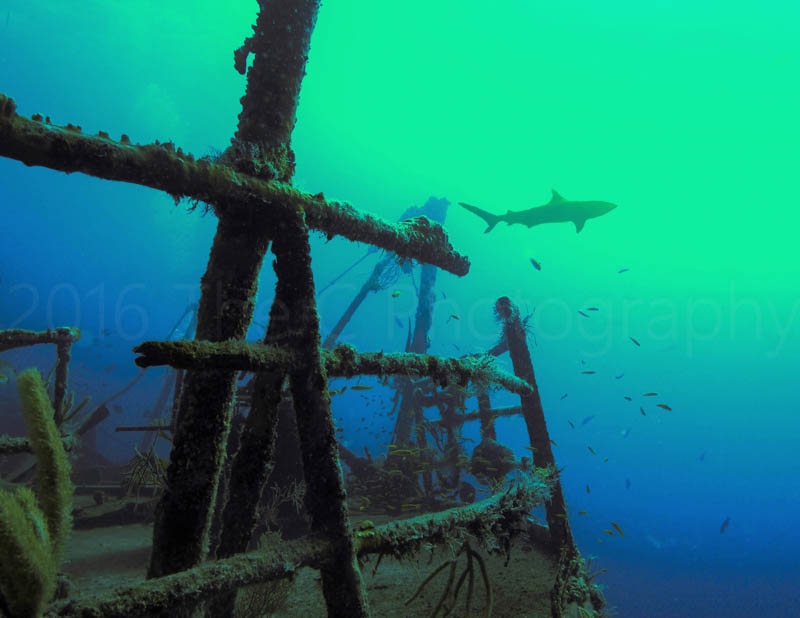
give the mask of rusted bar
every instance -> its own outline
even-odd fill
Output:
[[[291,283],[283,300],[287,314],[291,319],[286,341],[302,361],[294,364],[288,371],[289,383],[296,415],[306,485],[305,502],[311,521],[312,532],[331,540],[333,552],[320,567],[323,591],[329,615],[356,618],[369,616],[368,603],[356,557],[346,505],[346,497],[327,385],[326,367],[321,355],[319,327],[307,227],[299,216],[274,240],[273,249],[276,256],[275,266],[277,278]]]
[[[504,338],[507,343],[515,374],[533,387],[533,391],[520,395],[521,401],[522,413],[526,423],[530,444],[533,448],[533,461],[536,466],[555,468],[555,461],[551,447],[551,443],[535,377],[534,370],[526,339],[526,333],[518,309],[508,297],[502,297],[495,303],[495,313],[503,325]],[[566,506],[560,482],[557,478],[552,489],[552,496],[545,506],[546,516],[553,544],[557,547],[566,546],[576,552],[575,546],[566,512]]]
[[[331,350],[325,350],[321,352],[327,374],[331,377],[352,377],[358,375],[375,375],[381,377],[399,374],[418,377],[432,377],[436,383],[445,386],[450,383],[466,384],[469,380],[486,385],[499,385],[516,394],[532,393],[534,389],[523,380],[493,367],[488,356],[473,356],[458,358],[445,358],[424,354],[411,354],[359,353],[353,346],[342,344]],[[283,347],[238,341],[213,342],[201,341],[179,341],[175,342],[147,341],[134,348],[134,352],[141,355],[133,362],[142,367],[165,365],[187,369],[210,369],[215,368],[254,371],[273,371],[290,367],[300,356]],[[220,352],[219,365],[216,358],[216,349]]]
[[[79,329],[72,327],[60,327],[53,329],[49,329],[42,331],[34,331],[19,329],[0,330],[0,352],[15,348],[41,344],[51,344],[72,343],[80,339],[81,334]]]
[[[454,251],[443,229],[423,216],[394,225],[372,215],[358,211],[351,204],[326,200],[322,194],[312,195],[301,192],[288,183],[277,180],[266,181],[225,165],[213,163],[206,159],[196,160],[171,144],[133,145],[129,141],[115,142],[107,136],[88,136],[72,125],[63,127],[17,115],[14,101],[0,93],[0,155],[20,161],[29,166],[42,166],[68,173],[79,172],[101,178],[138,184],[167,192],[177,200],[183,197],[213,205],[214,212],[219,216],[227,213],[266,231],[273,231],[282,219],[299,211],[304,212],[308,227],[322,231],[329,239],[339,235],[354,241],[375,245],[404,257],[432,264],[459,276],[468,274],[469,259]]]
[[[28,453],[33,453],[29,438],[21,437],[12,437],[5,435],[0,435],[0,456]],[[62,443],[66,451],[70,451],[80,443],[74,436],[70,435],[62,438]]]
[[[154,525],[153,547],[147,577],[158,577],[196,566],[204,560],[208,549],[210,523],[229,431],[236,380],[236,370],[196,370],[187,372],[183,385],[167,474],[167,487],[157,507]],[[245,223],[224,215],[219,220],[206,271],[202,279],[196,333],[198,339],[213,341],[244,339],[252,317],[257,287],[257,278],[269,243],[264,234]]]

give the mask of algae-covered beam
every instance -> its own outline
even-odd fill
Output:
[[[11,437],[3,434],[0,438],[0,456],[28,453],[33,453],[33,449],[29,439],[21,437]],[[79,443],[78,439],[71,435],[62,438],[62,444],[65,450],[69,452],[75,448]]]
[[[311,35],[314,28],[320,4],[320,0],[259,0],[260,10],[252,35],[234,54],[234,67],[241,74],[247,73],[247,84],[245,93],[241,100],[242,110],[239,115],[237,132],[223,158],[233,163],[233,167],[248,174],[269,180],[275,179],[289,180],[294,174],[294,155],[290,146],[290,138],[295,125],[297,104],[308,54]],[[253,64],[247,70],[247,59],[252,54]]]
[[[55,370],[55,380],[53,394],[53,402],[54,418],[56,426],[60,427],[64,421],[65,408],[67,404],[67,384],[69,372],[69,363],[71,359],[71,347],[74,340],[72,337],[65,337],[56,344],[57,358]]]
[[[535,466],[555,468],[555,460],[552,452],[550,439],[538,389],[536,383],[533,365],[526,339],[526,332],[517,308],[508,297],[502,297],[496,301],[495,308],[496,317],[503,323],[504,338],[507,343],[515,374],[533,386],[533,391],[521,395],[521,406],[528,433],[530,444],[533,448],[533,459]],[[557,478],[553,487],[552,496],[545,506],[546,516],[553,543],[557,548],[563,545],[571,548],[575,546],[566,512],[566,505],[561,485]]]
[[[236,386],[236,370],[196,370],[187,373],[183,385],[166,478],[168,486],[157,505],[148,577],[157,577],[193,567],[203,561],[208,549],[210,524],[229,432],[233,398]],[[224,215],[219,220],[206,271],[201,281],[201,293],[198,309],[196,336],[200,340],[221,341],[244,338],[252,318],[257,288],[257,278],[269,243],[262,231],[254,229],[245,222]]]
[[[43,616],[47,618],[147,618],[194,606],[217,595],[233,591],[243,586],[290,577],[302,567],[318,564],[323,554],[330,546],[327,540],[304,538],[282,543],[266,550],[237,555],[228,559],[209,562],[188,570],[125,587],[119,587],[104,596],[92,595],[55,603]]]
[[[466,385],[469,380],[484,386],[499,385],[516,394],[533,393],[534,389],[522,379],[492,367],[490,357],[441,358],[433,355],[411,354],[360,353],[351,345],[342,344],[331,350],[321,351],[328,377],[353,377],[357,375],[373,375],[381,377],[397,374],[418,377],[429,377],[442,386],[454,383]],[[255,371],[273,371],[290,366],[298,358],[295,353],[277,346],[230,340],[216,343],[204,341],[147,341],[134,348],[134,352],[141,355],[134,362],[141,367],[164,365],[185,369],[225,369]],[[218,362],[216,355],[216,349],[220,353]]]
[[[79,329],[72,327],[61,327],[42,331],[34,331],[19,329],[0,330],[0,352],[16,348],[40,344],[70,344],[80,339],[81,334]]]
[[[501,408],[479,408],[479,410],[458,415],[453,421],[454,424],[462,424],[473,421],[479,420],[483,423],[485,419],[489,419],[493,422],[494,418],[512,416],[522,413],[522,409],[519,405]],[[433,421],[437,424],[442,425],[442,421]],[[479,394],[479,402],[481,396]]]
[[[547,470],[538,468],[535,472],[520,476],[514,487],[470,505],[452,508],[441,512],[393,522],[368,530],[356,533],[359,556],[375,553],[399,556],[415,551],[424,542],[442,542],[448,535],[462,529],[476,535],[507,537],[519,531],[519,527],[530,511],[549,499],[553,484],[553,478]]]
[[[167,365],[180,369],[212,369],[259,372],[270,372],[278,370],[286,370],[295,361],[296,355],[289,349],[275,345],[259,344],[237,340],[230,340],[217,342],[180,340],[176,341],[147,341],[135,347],[132,351],[141,355],[133,360],[140,367]]]
[[[319,324],[311,263],[308,229],[299,215],[274,239],[275,271],[279,280],[285,280],[289,293],[282,298],[288,319],[285,341],[303,361],[294,364],[288,371],[289,383],[296,416],[306,486],[305,505],[311,519],[311,531],[331,540],[333,550],[320,568],[323,592],[329,616],[365,617],[369,615],[367,598],[357,561],[346,504],[346,496],[327,384],[326,365],[321,355]]]
[[[80,172],[100,178],[133,183],[164,191],[177,199],[183,197],[212,205],[219,216],[226,212],[250,221],[251,225],[273,230],[281,219],[301,210],[309,227],[323,232],[329,239],[337,235],[383,248],[400,256],[432,264],[459,276],[465,275],[469,269],[469,260],[453,250],[442,227],[420,217],[394,225],[370,214],[360,212],[347,203],[326,200],[322,194],[312,195],[297,190],[291,184],[277,180],[267,181],[206,159],[196,160],[172,144],[132,145],[126,135],[118,143],[104,133],[96,136],[83,135],[77,125],[57,126],[35,114],[35,120],[18,115],[13,100],[0,93],[0,155],[17,160],[29,166],[42,166],[68,173]]]
[[[287,361],[272,371],[260,371],[253,377],[250,411],[245,421],[240,437],[239,447],[232,459],[228,484],[228,499],[222,510],[220,540],[214,552],[216,559],[227,558],[246,551],[248,545],[251,541],[260,519],[258,507],[264,487],[274,468],[275,446],[281,399],[281,391],[289,364]],[[271,348],[277,357],[284,352],[282,348],[268,345],[272,342],[286,337],[288,328],[286,308],[293,294],[294,282],[289,277],[279,277],[276,282],[275,291],[263,344],[265,348]],[[208,614],[222,617],[234,615],[236,592],[232,591],[215,598],[210,605]]]
[[[317,535],[289,541],[282,541],[265,549],[206,563],[189,570],[122,588],[101,597],[95,595],[55,603],[44,616],[48,618],[132,618],[149,616],[199,602],[240,587],[290,577],[302,567],[320,568],[335,551],[333,542]],[[354,541],[360,558],[371,554],[408,555],[419,549],[423,543],[437,543],[454,535],[476,531],[506,537],[518,532],[528,513],[547,498],[551,481],[542,470],[537,472],[510,490],[470,505],[429,514],[356,531]]]

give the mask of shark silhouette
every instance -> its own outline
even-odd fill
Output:
[[[587,219],[599,217],[607,213],[617,207],[613,203],[601,201],[570,201],[562,197],[557,191],[553,189],[551,200],[545,205],[520,211],[509,211],[502,215],[496,215],[472,205],[460,202],[461,206],[485,220],[488,226],[484,233],[490,232],[499,222],[504,222],[509,225],[520,224],[530,227],[546,223],[573,222],[578,233],[582,230]]]

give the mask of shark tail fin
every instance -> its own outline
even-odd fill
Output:
[[[477,207],[465,203],[459,202],[460,205],[469,211],[485,220],[488,226],[484,233],[490,232],[501,220],[501,216],[495,215]]]

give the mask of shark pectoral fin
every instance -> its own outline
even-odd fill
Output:
[[[586,220],[584,219],[577,219],[573,221],[575,225],[576,231],[576,233],[579,233],[583,228],[585,224]]]

